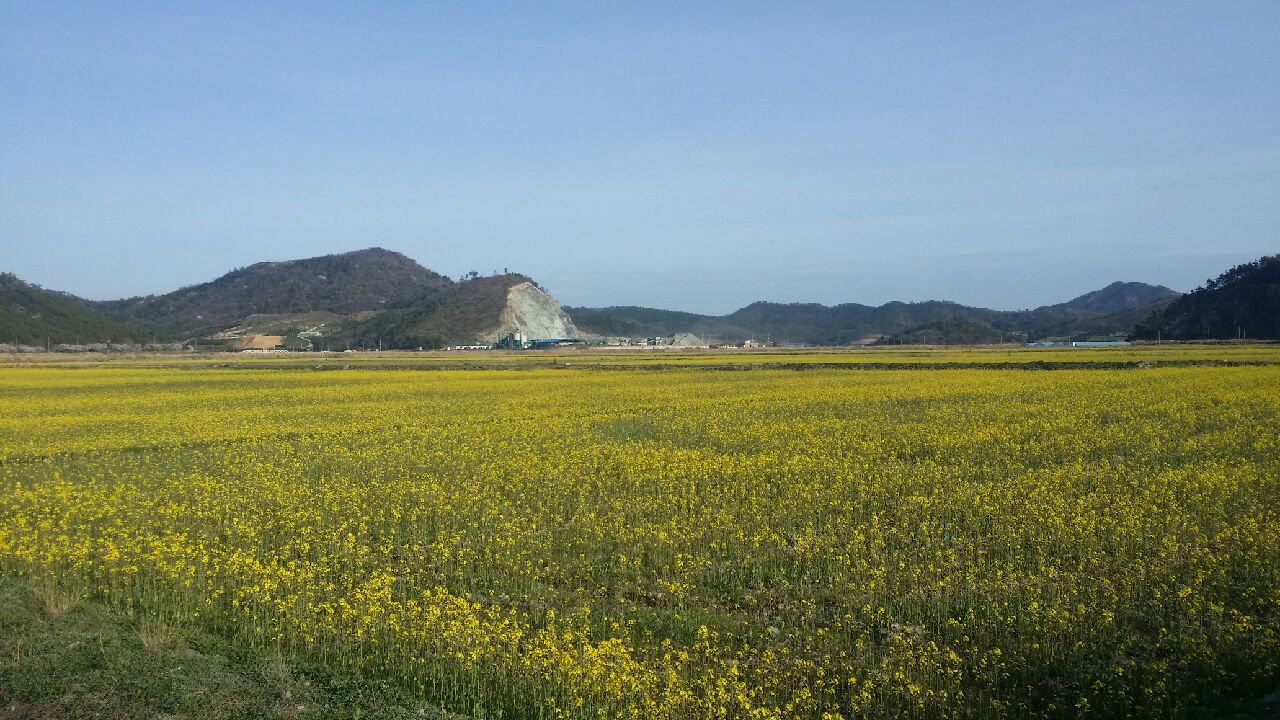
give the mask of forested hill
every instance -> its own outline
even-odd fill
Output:
[[[76,298],[60,293],[49,291],[23,281],[12,274],[0,272],[0,343],[22,344],[37,346],[62,343],[126,342],[144,339],[145,333],[128,327],[83,305]]]
[[[876,344],[881,345],[981,345],[1021,340],[1022,336],[998,331],[989,324],[961,317],[954,316],[943,320],[931,322],[897,335],[881,337]]]
[[[185,337],[204,335],[235,325],[248,316],[258,314],[286,314],[324,311],[341,314],[384,309],[451,286],[454,282],[399,253],[378,248],[291,261],[259,263],[233,271],[214,280],[161,295],[100,302],[86,302],[89,306],[134,327]]]
[[[829,306],[813,303],[789,303],[757,302],[726,315],[716,316],[638,307],[567,308],[581,330],[598,335],[667,336],[686,331],[726,343],[753,337],[758,340],[819,345],[844,345],[877,335],[897,335],[955,318],[990,327],[995,333],[1020,333],[1033,338],[1055,335],[1128,333],[1141,318],[1179,294],[1165,287],[1140,283],[1116,283],[1060,304],[1020,311],[1000,311],[941,301],[908,303],[892,302],[879,306],[848,304]]]
[[[1163,301],[1170,301],[1181,294],[1163,285],[1154,285],[1138,282],[1115,282],[1102,289],[1090,292],[1063,303],[1049,307],[1053,309],[1073,310],[1105,315],[1129,311],[1150,306]]]
[[[1257,339],[1280,339],[1280,255],[1272,255],[1234,267],[1173,302],[1138,325],[1135,331],[1137,337],[1148,339],[1162,338],[1176,340],[1250,338]]]
[[[0,275],[0,343],[34,344],[121,341],[178,340],[292,327],[323,326],[324,345],[413,347],[486,341],[507,332],[521,331],[534,338],[583,335],[647,337],[692,333],[711,342],[736,342],[750,338],[787,344],[848,345],[887,336],[893,341],[969,342],[1022,335],[1029,339],[1122,335],[1180,340],[1243,338],[1280,340],[1280,254],[1234,267],[1185,296],[1163,286],[1121,281],[1057,304],[1026,310],[1002,311],[942,301],[890,302],[882,305],[757,302],[722,316],[638,307],[562,308],[529,277],[512,273],[481,278],[474,273],[458,283],[399,253],[373,247],[365,250],[291,261],[259,263],[232,271],[212,281],[158,295],[109,301],[89,301],[30,285],[11,275]]]

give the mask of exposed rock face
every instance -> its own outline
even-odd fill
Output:
[[[497,334],[521,332],[531,339],[548,338],[577,338],[578,331],[570,317],[557,301],[531,282],[525,281],[508,288],[506,302],[501,312]],[[485,340],[491,339],[495,333],[487,332],[478,337]]]
[[[670,345],[674,347],[688,347],[693,348],[702,347],[706,347],[704,340],[696,335],[686,332],[682,332],[674,335],[671,339]]]

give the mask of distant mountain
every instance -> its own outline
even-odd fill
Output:
[[[1280,255],[1271,255],[1232,268],[1193,291],[1176,299],[1138,324],[1134,335],[1146,339],[1162,338],[1176,340],[1249,338],[1260,339],[1280,339]]]
[[[753,334],[750,329],[736,326],[725,317],[634,306],[616,306],[600,308],[572,307],[566,309],[580,330],[588,334],[637,338],[666,337],[682,332],[687,332],[698,335],[712,335],[724,340],[748,338]]]
[[[184,288],[162,295],[99,302],[85,301],[88,306],[131,326],[179,337],[204,336],[232,326],[253,314],[288,314],[324,311],[343,314],[393,307],[425,293],[431,293],[450,287],[454,282],[399,253],[377,248],[282,262],[261,262],[226,274],[210,282]]]
[[[0,343],[7,343],[43,346],[47,344],[74,343],[128,342],[145,339],[145,333],[128,327],[92,309],[84,307],[78,299],[62,293],[52,292],[24,282],[12,274],[0,273]]]
[[[578,331],[568,314],[530,278],[517,273],[475,278],[455,284],[439,292],[424,294],[401,306],[383,311],[353,326],[340,340],[369,347],[438,347],[457,344],[491,344],[501,335],[519,331],[531,338],[577,338]]]
[[[1034,337],[1038,339],[1049,337],[1078,339],[1091,336],[1130,336],[1139,322],[1166,306],[1174,300],[1177,296],[1153,302],[1153,303],[1104,315],[1094,315],[1081,311],[1065,311],[1061,314],[1054,315],[1042,310],[1028,311],[1037,317],[1027,325],[1034,328]]]
[[[1130,335],[1138,322],[1177,298],[1181,294],[1166,287],[1136,282],[1115,282],[1102,289],[1084,294],[1066,302],[1015,313],[1012,317],[996,320],[997,326],[1024,332],[1034,339],[1050,337],[1059,338],[1082,338],[1101,335]]]
[[[254,335],[283,335],[303,346],[335,349],[342,346],[395,348],[488,343],[508,332],[522,332],[530,338],[575,337],[580,333],[604,336],[669,337],[688,332],[712,342],[736,342],[750,338],[789,344],[846,345],[886,336],[897,342],[983,342],[1019,334],[1032,339],[1130,333],[1143,318],[1159,316],[1171,324],[1167,337],[1204,337],[1210,325],[1223,337],[1229,324],[1238,323],[1253,337],[1265,336],[1267,304],[1266,268],[1249,266],[1198,291],[1193,303],[1167,287],[1122,281],[1058,304],[1020,311],[1000,311],[939,301],[879,305],[757,302],[723,316],[635,307],[563,308],[526,275],[506,274],[455,282],[396,252],[373,248],[342,254],[250,265],[208,282],[160,295],[108,301],[88,301],[31,288],[12,277],[0,317],[13,340],[35,342],[116,339],[202,339],[235,347]],[[1187,308],[1207,304],[1210,290],[1220,299],[1212,318],[1186,319]],[[54,316],[62,319],[55,325],[36,323]],[[1260,308],[1246,318],[1241,307]],[[1224,320],[1227,306],[1237,313]]]
[[[1139,282],[1115,282],[1102,289],[1090,292],[1063,303],[1047,307],[1072,311],[1081,311],[1097,315],[1109,315],[1149,307],[1153,304],[1179,297],[1180,293],[1160,285],[1151,285]]]
[[[899,334],[880,338],[876,344],[881,345],[901,344],[906,345],[969,345],[992,344],[1008,341],[1021,340],[1023,336],[1003,333],[986,323],[959,316],[954,316],[945,319],[931,322]]]
[[[953,318],[989,325],[996,333],[1021,333],[1033,338],[1062,335],[1093,335],[1107,333],[1128,333],[1139,319],[1178,294],[1167,288],[1139,283],[1117,283],[1060,304],[1021,311],[1000,311],[939,301],[909,303],[892,302],[879,306],[848,304],[829,306],[813,303],[783,303],[757,302],[722,317],[636,307],[568,308],[582,332],[599,335],[622,335],[632,337],[670,336],[680,332],[690,332],[722,342],[737,342],[748,338],[814,345],[848,345],[876,335],[894,336]]]
[[[578,332],[568,314],[533,280],[517,273],[482,277],[474,274],[459,283],[425,268],[402,254],[378,248],[291,261],[259,263],[233,271],[214,280],[161,295],[109,301],[88,301],[67,296],[67,300],[87,315],[110,315],[113,328],[131,327],[136,335],[201,339],[214,346],[241,347],[254,336],[283,336],[290,346],[330,349],[345,347],[409,348],[491,343],[499,336],[518,331],[531,339],[576,337]]]
[[[816,345],[844,345],[860,341],[872,335],[892,335],[930,323],[958,316],[988,324],[1000,317],[1000,312],[939,301],[927,301],[916,303],[891,302],[875,307],[858,304],[843,304],[830,307],[817,304],[785,304],[756,302],[725,317],[734,325],[750,328],[754,336],[781,342],[797,342]]]

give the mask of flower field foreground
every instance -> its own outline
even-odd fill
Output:
[[[1181,717],[1276,688],[1280,667],[1280,366],[1088,370],[678,370],[352,371],[0,368],[0,571],[91,593],[132,614],[199,626],[252,646],[305,655],[345,672],[388,677],[442,707],[478,717],[781,718],[1075,716]]]

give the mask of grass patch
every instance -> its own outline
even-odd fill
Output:
[[[62,617],[74,609],[81,602],[81,595],[80,591],[48,581],[38,586],[37,594],[40,602],[48,616],[55,619]]]
[[[407,697],[398,688],[372,680],[338,677],[297,657],[252,652],[207,633],[150,619],[138,622],[65,588],[0,577],[0,720],[162,720],[243,720],[269,718],[316,720],[346,718],[394,720],[413,718],[443,720],[456,717]]]
[[[144,650],[154,653],[158,653],[179,646],[179,637],[173,628],[160,621],[149,620],[143,622],[138,629],[137,634]]]

